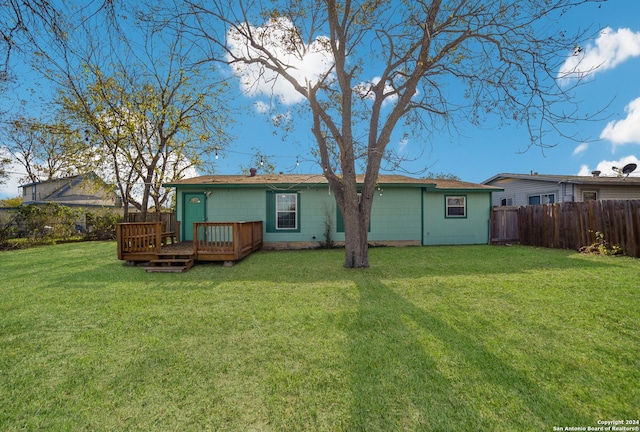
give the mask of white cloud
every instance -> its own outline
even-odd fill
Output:
[[[601,31],[599,36],[594,43],[589,43],[578,52],[574,49],[574,54],[569,57],[562,66],[558,74],[558,79],[583,78],[592,74],[613,68],[630,58],[640,56],[640,32],[632,32],[630,29],[622,28],[615,31],[608,27]]]
[[[589,165],[581,165],[579,172],[575,175],[582,176],[586,176],[590,175],[591,171],[588,166]]]
[[[333,64],[333,59],[327,47],[328,38],[318,37],[308,45],[303,42],[292,22],[287,18],[282,17],[268,21],[263,27],[256,27],[250,26],[250,31],[264,48],[275,55],[278,60],[288,66],[288,72],[296,81],[299,85],[306,88],[307,82],[314,82],[330,69]],[[240,80],[240,85],[243,92],[248,95],[255,96],[260,95],[275,96],[283,103],[288,105],[295,104],[304,100],[304,96],[294,89],[293,85],[275,73],[256,62],[244,63],[240,61],[233,64],[234,75]],[[233,57],[247,59],[266,59],[265,55],[255,48],[248,44],[246,39],[237,32],[232,30],[227,35],[227,44],[232,54],[227,55],[227,59],[232,61]]]
[[[21,176],[16,174],[11,174],[4,184],[0,185],[0,199],[11,198],[15,197],[20,196],[22,191],[19,188],[20,184],[23,184],[20,181]]]
[[[25,170],[14,164],[10,164],[6,169],[10,172],[9,177],[0,187],[0,199],[16,197],[20,195],[22,191],[19,186],[24,183],[19,180],[25,175],[17,174],[17,172],[22,172]],[[0,158],[8,158],[13,159],[13,157],[6,149],[0,148]]]
[[[627,143],[640,144],[640,98],[637,98],[631,102],[624,108],[627,115],[625,119],[609,122],[601,133],[600,138],[610,140],[614,145],[629,144]]]
[[[622,169],[626,164],[634,163],[640,167],[640,161],[635,155],[630,155],[615,161],[609,161],[605,160],[601,161],[597,164],[596,168],[592,169],[586,165],[582,165],[577,175],[582,176],[592,176],[591,172],[595,170],[600,171],[602,176],[617,176],[619,173],[612,169],[615,167]],[[640,176],[640,169],[638,169],[629,176]]]
[[[573,152],[573,155],[577,155],[581,153],[582,153],[588,149],[588,143],[582,143],[575,148]]]

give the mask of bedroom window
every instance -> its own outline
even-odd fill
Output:
[[[300,198],[299,193],[287,191],[267,191],[267,215],[266,220],[267,224],[266,228],[267,232],[281,232],[285,231],[292,232],[300,232]]]
[[[292,194],[276,194],[276,229],[297,229],[297,194]]]
[[[466,196],[445,196],[446,204],[446,218],[462,218],[466,217]]]

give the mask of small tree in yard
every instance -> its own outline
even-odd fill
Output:
[[[407,131],[418,133],[464,120],[479,124],[489,115],[524,124],[530,131],[532,145],[544,146],[543,131],[557,128],[559,123],[576,121],[563,114],[556,102],[570,102],[566,88],[559,85],[555,77],[563,56],[572,51],[581,35],[570,37],[558,25],[563,12],[590,0],[525,0],[521,1],[435,0],[401,1],[381,0],[279,0],[268,2],[241,0],[233,4],[220,0],[189,0],[176,3],[162,22],[163,26],[174,24],[188,27],[187,32],[197,44],[213,53],[209,59],[230,64],[247,92],[257,89],[259,83],[269,83],[274,92],[284,83],[297,91],[297,97],[284,103],[306,103],[321,166],[345,220],[345,267],[368,267],[367,227],[381,163],[391,156],[387,148],[396,129],[409,124]],[[311,58],[321,67],[311,71],[302,70],[303,60]],[[454,84],[463,90],[460,97],[449,97],[446,88]],[[363,183],[358,185],[356,179],[357,170],[365,174]]]
[[[212,153],[230,139],[225,127],[229,123],[228,111],[224,104],[225,83],[211,78],[211,70],[187,65],[189,51],[180,37],[161,37],[143,28],[139,30],[146,45],[141,59],[132,60],[115,55],[108,61],[104,61],[103,51],[113,52],[119,50],[135,52],[136,45],[118,40],[120,45],[105,46],[99,42],[77,57],[83,72],[62,80],[65,87],[58,100],[71,123],[87,128],[87,152],[97,156],[93,159],[102,163],[96,170],[109,182],[115,184],[124,201],[125,217],[129,203],[136,207],[146,221],[149,206],[159,213],[170,198],[169,191],[161,185],[182,178],[204,164],[204,156]]]

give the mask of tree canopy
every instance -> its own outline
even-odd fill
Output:
[[[230,64],[246,93],[270,90],[284,104],[304,104],[308,110],[320,165],[329,182],[345,221],[346,267],[368,267],[367,230],[376,183],[383,161],[388,160],[398,166],[398,157],[387,149],[394,133],[425,135],[442,126],[455,130],[457,122],[464,121],[479,125],[492,115],[505,122],[516,122],[528,128],[531,146],[545,146],[548,130],[559,130],[562,124],[576,122],[570,90],[559,83],[556,77],[560,65],[583,35],[569,34],[562,27],[562,13],[591,0],[498,0],[494,1],[458,0],[391,1],[387,0],[283,0],[264,3],[251,0],[242,0],[232,3],[220,0],[189,0],[173,3],[162,16],[153,16],[162,27],[182,25],[193,42],[207,53],[209,61]],[[364,184],[356,184],[357,171],[365,172]],[[296,90],[283,96],[282,86]]]
[[[22,132],[13,142],[14,154],[34,180],[46,171],[42,161],[72,160],[64,168],[72,167],[78,171],[95,171],[106,181],[116,186],[126,205],[132,204],[145,214],[151,205],[158,211],[168,202],[169,192],[161,185],[195,172],[195,168],[208,169],[206,155],[226,145],[230,138],[226,128],[231,121],[225,101],[226,79],[216,74],[212,63],[198,62],[195,51],[185,43],[180,32],[165,31],[157,32],[142,21],[135,19],[135,7],[125,2],[102,0],[76,5],[63,2],[10,2],[11,7],[0,12],[3,21],[0,25],[6,51],[5,69],[9,70],[11,53],[19,52],[24,60],[30,57],[33,66],[58,89],[57,98],[51,103],[60,114],[58,129],[26,126],[36,121],[26,122],[14,113],[9,122],[13,130]],[[56,145],[62,135],[75,137],[73,149]],[[46,153],[57,148],[57,157],[41,157]],[[54,175],[61,169],[58,165],[45,176]]]

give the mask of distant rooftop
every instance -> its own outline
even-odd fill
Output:
[[[482,182],[482,184],[489,184],[496,181],[506,179],[518,179],[536,181],[542,181],[562,183],[587,184],[617,184],[622,185],[627,184],[632,185],[636,185],[640,184],[640,177],[632,176],[603,176],[599,175],[583,176],[540,174],[537,173],[527,174],[500,173]]]

